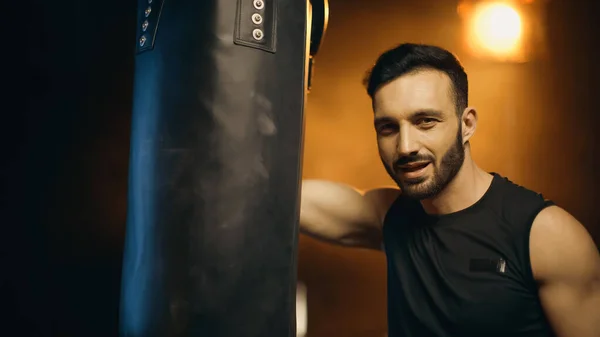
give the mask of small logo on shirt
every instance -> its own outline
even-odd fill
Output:
[[[505,274],[507,267],[507,261],[501,258],[494,259],[490,258],[471,258],[469,266],[469,271],[474,272],[495,272]]]

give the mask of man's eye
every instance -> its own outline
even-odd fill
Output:
[[[417,125],[421,126],[422,127],[430,127],[434,126],[437,122],[437,120],[433,118],[422,118],[417,121]]]
[[[393,124],[389,123],[387,124],[383,124],[378,126],[377,131],[380,135],[390,135],[397,131],[397,126]]]

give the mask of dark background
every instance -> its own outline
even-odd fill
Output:
[[[3,110],[2,215],[0,290],[0,334],[8,336],[117,336],[122,248],[126,216],[128,160],[136,16],[136,2],[130,0],[95,2],[70,0],[59,2],[38,2],[30,8],[17,33],[26,32],[27,67],[14,84],[25,84],[26,103],[12,111]],[[498,135],[508,139],[519,139],[518,144],[507,142],[501,159],[488,160],[489,166],[512,172],[505,162],[520,161],[521,173],[516,180],[541,191],[570,211],[584,223],[598,243],[600,228],[596,188],[600,182],[598,137],[599,58],[595,33],[600,5],[583,2],[555,0],[548,4],[548,31],[551,62],[541,66],[532,65],[526,72],[530,87],[538,76],[548,80],[535,96],[534,103],[524,101],[516,108],[523,109],[535,105],[535,114],[525,118],[538,145],[522,144],[531,138],[517,138],[526,128],[499,127]],[[370,0],[332,0],[330,30],[318,59],[316,76],[307,111],[307,146],[305,158],[305,176],[329,177],[316,152],[317,144],[324,139],[316,125],[326,125],[330,105],[343,106],[349,103],[326,98],[349,96],[336,86],[347,80],[343,75],[353,73],[351,81],[360,81],[363,68],[347,68],[347,61],[360,54],[372,61],[383,50],[373,50],[372,42],[386,39],[382,46],[422,36],[423,42],[436,42],[436,36],[446,34],[429,23],[453,14],[455,2]],[[307,284],[309,295],[309,336],[382,336],[385,330],[385,270],[382,257],[330,247],[303,237],[300,243],[299,277]],[[388,23],[399,20],[399,27],[410,22],[410,31],[372,34],[386,12]],[[484,93],[479,92],[474,100],[486,101]],[[359,187],[368,187],[364,180],[354,180]],[[516,150],[528,145],[530,150]],[[337,180],[354,181],[350,177]]]

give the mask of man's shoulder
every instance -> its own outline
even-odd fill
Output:
[[[515,182],[506,177],[496,174],[496,181],[497,187],[491,199],[491,207],[494,207],[498,213],[511,218],[516,221],[525,221],[529,226],[537,214],[549,206],[555,205],[553,201],[546,198],[542,193]]]
[[[400,189],[393,187],[381,187],[379,188],[371,189],[364,194],[364,197],[376,208],[377,212],[382,224],[387,214],[394,204],[397,202],[401,195]]]
[[[496,173],[493,173],[497,182],[501,187],[501,191],[504,196],[508,195],[520,197],[534,197],[541,196],[541,193],[531,188],[514,181],[510,178]]]
[[[598,254],[597,247],[587,229],[572,215],[562,208],[555,205],[539,212],[533,222],[530,235],[530,255],[535,278],[541,281],[554,277],[567,271],[572,275],[594,270],[585,268],[598,265]],[[598,273],[599,269],[594,271]]]

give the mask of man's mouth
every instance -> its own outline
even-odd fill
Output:
[[[416,162],[398,166],[398,169],[403,172],[406,173],[419,171],[423,169],[428,166],[431,163],[427,161],[428,162]]]

